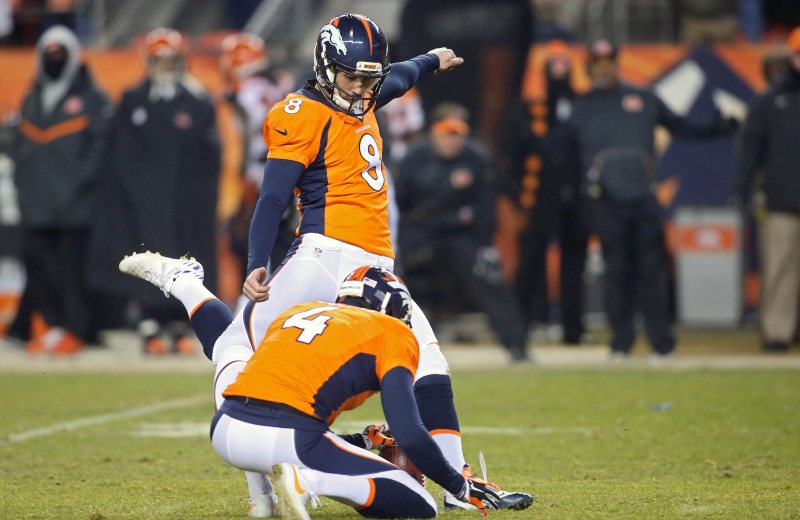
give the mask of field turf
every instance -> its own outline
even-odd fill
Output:
[[[453,378],[467,458],[477,468],[479,450],[488,462],[488,477],[506,489],[525,490],[537,496],[534,505],[524,512],[489,512],[492,518],[636,518],[800,518],[800,370],[788,370],[543,369],[514,367],[508,370],[458,373]],[[209,444],[208,427],[212,415],[209,374],[133,374],[72,373],[0,374],[0,519],[245,518],[248,505],[243,474],[219,460]],[[344,414],[337,423],[338,431],[356,431],[381,418],[379,398],[374,397],[360,410]],[[324,508],[311,511],[312,518],[360,518],[351,509],[324,498]],[[443,518],[479,518],[474,512],[442,512]],[[428,489],[437,495],[439,488],[429,482]]]

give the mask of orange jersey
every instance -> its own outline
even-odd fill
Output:
[[[297,184],[295,192],[299,200],[298,207],[302,212],[298,234],[317,233],[360,247],[369,252],[389,257],[394,257],[389,230],[386,173],[382,160],[382,142],[374,112],[370,111],[360,119],[332,108],[316,90],[307,88],[289,95],[270,110],[263,127],[264,139],[268,149],[268,159],[281,159],[299,162],[306,167]]]
[[[292,306],[277,317],[270,326],[263,341],[236,380],[223,392],[223,396],[242,396],[284,404],[321,420],[330,425],[342,411],[354,409],[379,390],[382,377],[394,367],[404,367],[415,375],[419,360],[419,348],[411,329],[399,320],[377,312],[344,305],[318,302],[308,302]]]

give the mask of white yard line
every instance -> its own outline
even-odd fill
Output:
[[[66,431],[70,431],[89,426],[107,423],[123,419],[148,415],[159,412],[184,408],[206,403],[211,407],[212,397],[210,392],[190,397],[127,409],[117,412],[87,417],[59,423],[14,434],[8,436],[7,442],[14,443],[47,436]]]

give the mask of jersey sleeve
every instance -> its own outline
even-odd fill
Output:
[[[378,379],[382,380],[385,374],[394,368],[399,367],[407,368],[412,375],[416,374],[419,361],[419,347],[417,341],[410,328],[397,319],[388,318],[384,338],[385,344],[383,353],[376,368]]]
[[[394,63],[381,89],[377,102],[377,109],[381,108],[394,99],[400,97],[408,91],[425,75],[437,69],[439,65],[439,57],[433,54],[425,54],[402,62]]]
[[[319,152],[322,129],[329,119],[329,115],[320,111],[316,102],[300,95],[291,95],[283,101],[275,105],[270,111],[263,125],[263,137],[268,150],[268,159],[281,159],[294,161],[302,164],[306,167],[313,162]]]

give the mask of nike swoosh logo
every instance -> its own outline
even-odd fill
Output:
[[[275,127],[275,131],[285,136],[288,134],[288,130],[286,129],[280,130],[276,128]]]
[[[294,477],[295,490],[301,495],[305,493],[305,490],[301,487],[297,473],[296,467],[292,466]]]

